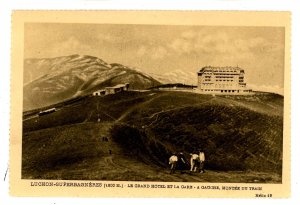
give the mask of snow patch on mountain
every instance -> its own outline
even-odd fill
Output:
[[[160,83],[150,76],[129,67],[117,63],[109,64],[96,57],[81,55],[73,55],[69,56],[46,59],[28,59],[24,60],[24,110],[32,109],[44,106],[65,100],[76,96],[89,94],[95,90],[100,89],[106,86],[112,86],[118,84],[127,82],[136,89],[144,89],[155,85],[159,85]]]
[[[149,75],[153,77],[159,81],[163,83],[179,83],[191,85],[196,85],[197,83],[197,74],[189,71],[185,71],[180,69],[178,69],[162,74],[149,73]]]

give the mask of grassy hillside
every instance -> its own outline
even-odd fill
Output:
[[[216,170],[255,170],[276,172],[281,174],[282,154],[282,136],[283,132],[282,109],[282,97],[272,94],[257,96],[249,96],[245,97],[237,96],[200,96],[188,93],[182,93],[174,95],[171,94],[162,96],[143,106],[132,112],[124,121],[129,124],[134,124],[146,137],[140,136],[145,139],[143,147],[151,147],[150,155],[162,164],[169,154],[174,151],[184,150],[187,157],[190,152],[203,148],[207,154],[207,167]],[[121,130],[125,128],[115,128]]]
[[[23,123],[23,128],[24,132],[37,130],[54,127],[73,124],[77,123],[92,122],[96,122],[100,118],[101,122],[111,121],[115,121],[124,112],[130,108],[134,105],[144,101],[151,97],[144,93],[133,92],[129,91],[130,92],[125,92],[114,95],[108,95],[103,97],[95,96],[97,97],[90,96],[81,98],[77,101],[72,101],[68,104],[64,103],[60,103],[55,105],[58,109],[56,112],[46,115],[38,117],[37,116],[28,118],[25,116],[32,112],[25,112]],[[34,113],[37,113],[36,109]]]
[[[151,91],[149,92],[127,92],[101,97],[88,97],[62,106],[57,112],[39,117],[25,118],[23,125],[24,134],[23,139],[23,178],[38,178],[83,179],[149,180],[176,181],[202,181],[196,176],[169,176],[166,168],[169,155],[174,151],[184,151],[187,158],[194,149],[204,148],[208,160],[206,166],[210,170],[205,181],[222,181],[222,177],[214,179],[214,173],[224,172],[224,182],[267,182],[281,182],[283,107],[283,97],[275,94],[265,94],[253,96],[220,96],[202,95],[185,92],[169,92]],[[103,135],[109,137],[109,142],[101,142]],[[139,170],[149,170],[143,174]],[[238,176],[235,180],[229,176]],[[112,155],[107,154],[110,148]],[[67,171],[71,167],[73,171]],[[97,122],[98,117],[101,121]]]

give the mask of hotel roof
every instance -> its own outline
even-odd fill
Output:
[[[225,71],[229,72],[234,71],[232,72],[237,71],[242,71],[244,70],[238,67],[233,67],[229,66],[223,67],[218,67],[206,66],[202,68],[201,68],[199,72],[198,73],[206,71],[209,72],[214,72]]]

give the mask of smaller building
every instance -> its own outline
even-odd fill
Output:
[[[129,83],[124,83],[126,84],[119,84],[112,87],[105,87],[105,89],[98,90],[93,92],[92,95],[95,96],[103,96],[111,94],[115,94],[119,92],[126,91],[128,91],[129,87]]]
[[[41,116],[46,115],[51,113],[56,112],[56,108],[49,108],[51,109],[47,109],[39,112],[38,115]]]
[[[125,83],[127,84],[119,84],[115,86],[111,87],[107,87],[105,88],[105,92],[106,96],[108,94],[114,94],[119,92],[126,91],[129,89],[129,83]]]
[[[104,96],[106,92],[105,90],[100,90],[93,92],[93,96]]]

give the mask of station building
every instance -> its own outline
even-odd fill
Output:
[[[111,94],[115,94],[119,92],[126,91],[128,91],[129,87],[130,84],[128,83],[124,83],[126,84],[119,84],[112,87],[105,87],[105,89],[98,90],[92,93],[94,94],[91,95],[96,96],[103,96]]]

